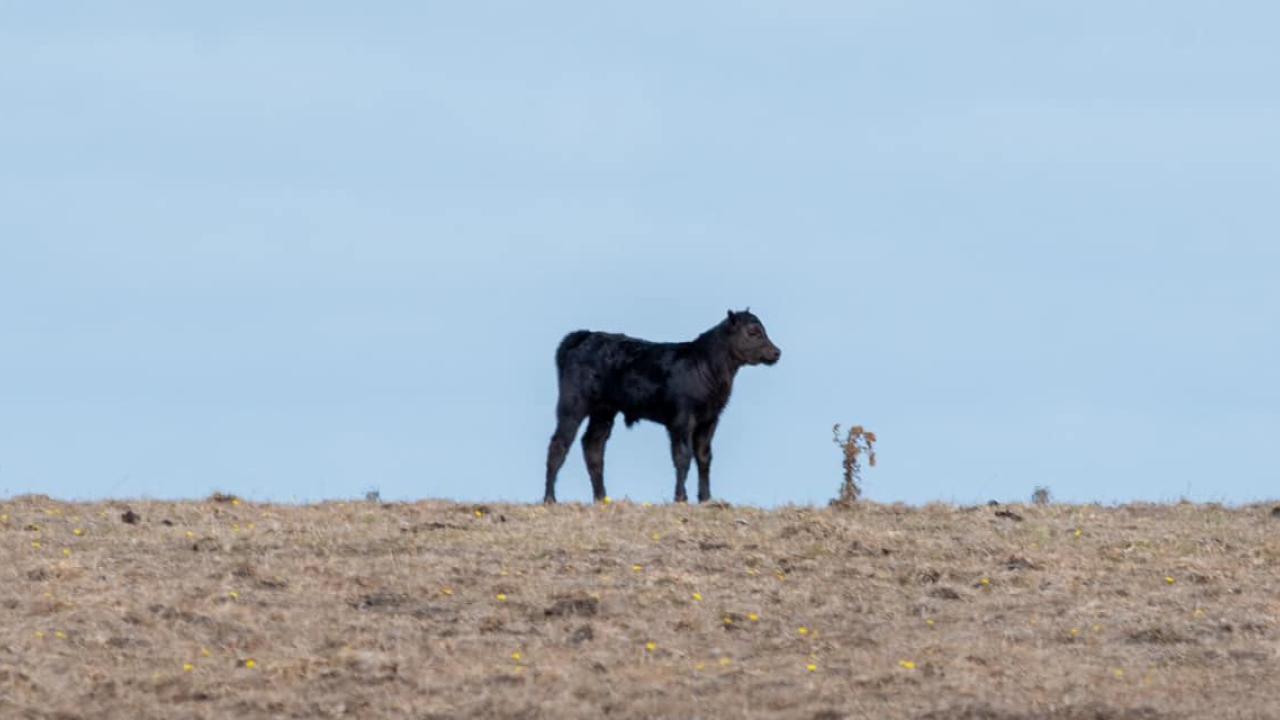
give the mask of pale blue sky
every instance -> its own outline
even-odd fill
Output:
[[[1276,436],[1280,433],[1280,55],[1275,4],[1166,2],[472,3],[19,3],[0,0],[0,496],[35,491],[62,497],[200,497],[215,489],[285,501],[359,496],[376,486],[386,498],[539,499],[555,395],[552,351],[564,332],[588,327],[665,340],[689,339],[735,308],[751,305],[785,353],[777,367],[744,369],[717,439],[712,492],[727,501],[759,504],[826,502],[841,476],[830,425],[859,421],[880,433],[882,465],[868,474],[867,495],[885,501],[1023,499],[1039,484],[1066,500],[1197,499],[1238,502],[1277,496]],[[611,496],[667,501],[674,484],[663,430],[648,424],[614,432],[605,467]],[[563,501],[590,497],[577,447],[560,475]]]

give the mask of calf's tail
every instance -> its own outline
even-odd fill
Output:
[[[562,373],[565,368],[568,353],[582,343],[590,335],[590,331],[580,330],[567,334],[559,345],[557,349],[555,357],[557,370]]]

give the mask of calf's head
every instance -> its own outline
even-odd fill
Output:
[[[781,351],[769,338],[761,321],[748,310],[741,312],[728,311],[727,326],[729,347],[734,357],[743,364],[754,365],[760,364],[773,365],[780,359]]]

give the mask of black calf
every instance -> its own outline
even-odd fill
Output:
[[[710,499],[711,443],[720,414],[729,400],[736,371],[744,365],[776,364],[782,351],[770,341],[760,320],[749,311],[728,313],[727,318],[689,343],[655,343],[618,334],[578,331],[565,336],[555,355],[559,376],[558,424],[549,444],[544,503],[555,503],[555,479],[580,425],[584,418],[591,418],[581,442],[596,501],[606,496],[603,478],[604,449],[617,413],[621,412],[628,427],[643,419],[663,424],[668,430],[676,473],[675,501],[687,502],[686,479],[692,457],[698,461],[698,501]]]

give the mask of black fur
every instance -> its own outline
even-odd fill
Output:
[[[605,498],[603,475],[604,448],[617,414],[621,412],[628,427],[643,419],[663,424],[668,430],[676,473],[675,501],[687,502],[685,485],[691,459],[696,457],[699,477],[698,501],[710,499],[711,442],[720,415],[729,400],[736,371],[744,365],[775,364],[782,352],[769,338],[760,320],[749,311],[728,313],[727,318],[689,343],[656,343],[611,333],[576,331],[566,336],[555,353],[559,379],[558,423],[548,449],[544,503],[555,503],[555,479],[583,419],[591,419],[581,442],[596,501]]]

